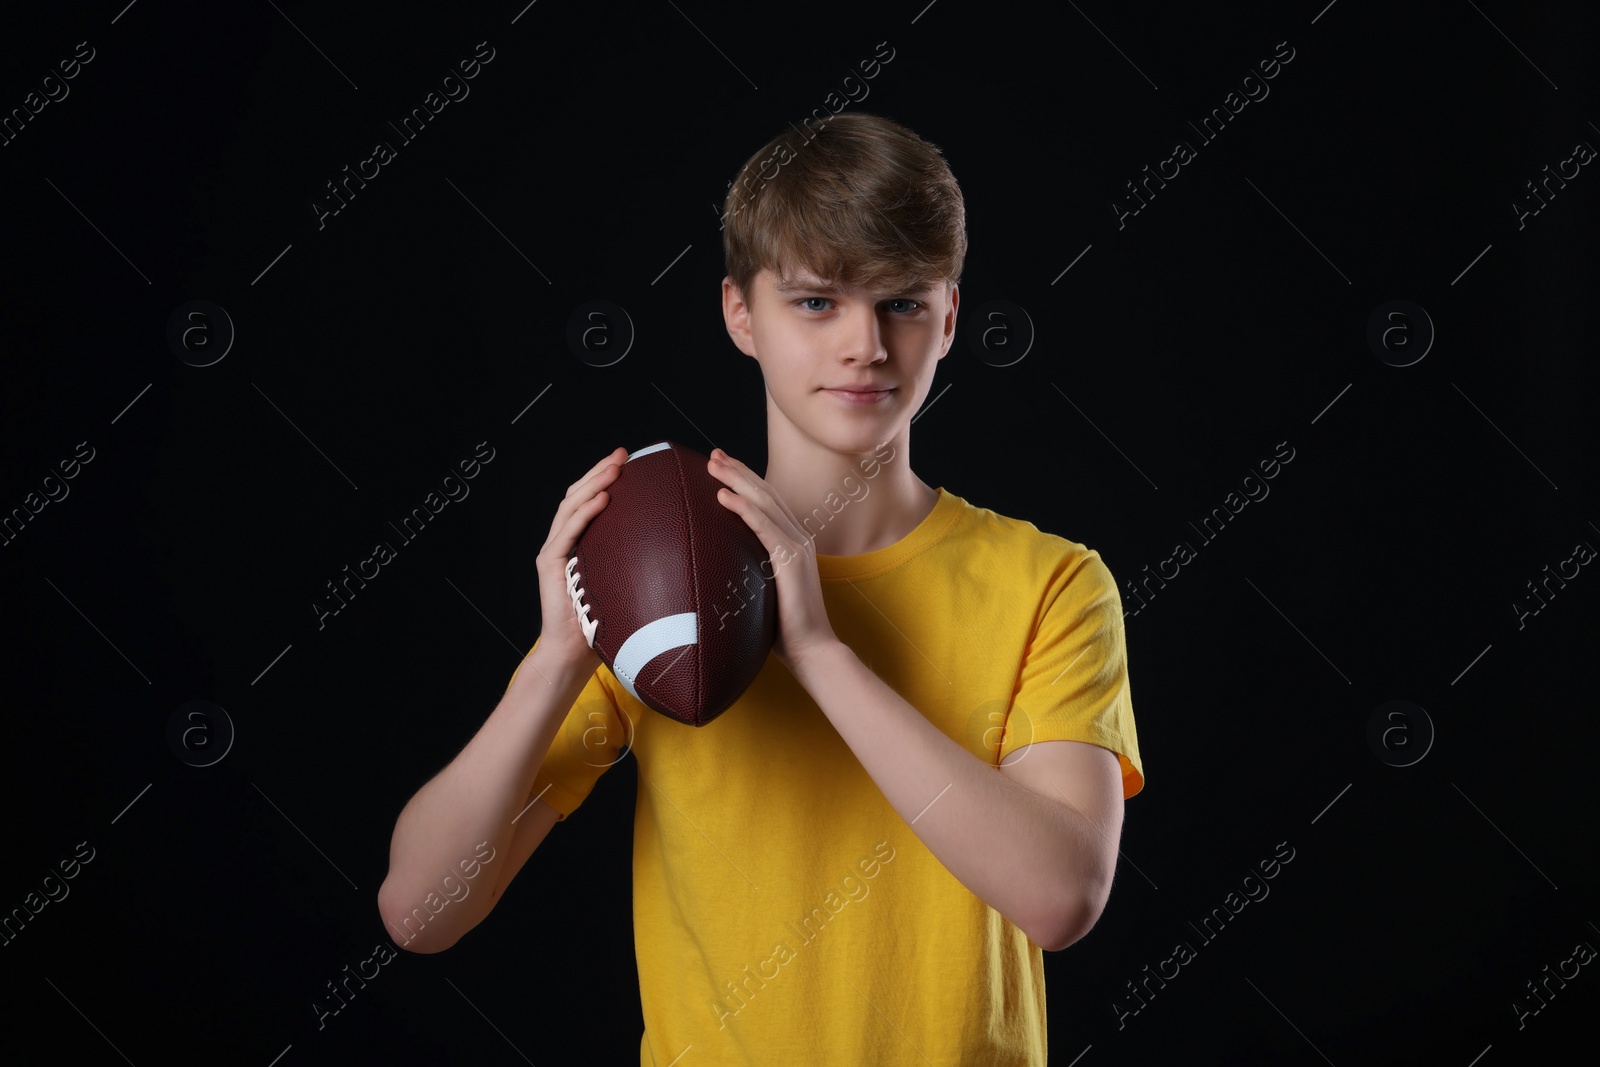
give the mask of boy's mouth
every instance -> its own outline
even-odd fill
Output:
[[[893,392],[893,388],[885,386],[869,386],[861,389],[838,388],[829,387],[823,390],[847,402],[860,403],[873,403],[880,402]]]

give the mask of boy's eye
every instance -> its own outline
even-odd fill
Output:
[[[924,306],[921,301],[911,298],[894,298],[885,302],[891,312],[899,314],[907,314],[919,310]],[[832,303],[831,298],[819,297],[801,298],[797,303],[806,310],[821,312],[828,309],[828,305]]]

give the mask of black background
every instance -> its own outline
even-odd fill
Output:
[[[1596,185],[1591,164],[1518,227],[1526,183],[1599,138],[1593,7],[1489,3],[1147,6],[913,3],[769,9],[747,3],[501,4],[456,8],[114,2],[5,11],[0,106],[8,114],[85,40],[95,56],[0,152],[5,251],[0,510],[11,515],[86,440],[95,458],[0,549],[9,765],[0,907],[8,914],[85,840],[95,859],[0,952],[6,1041],[80,1063],[633,1063],[642,1026],[628,912],[634,772],[628,760],[542,848],[489,919],[446,954],[401,955],[319,1031],[312,1001],[387,938],[375,903],[398,810],[473,735],[539,630],[535,555],[567,485],[612,448],[671,438],[766,465],[760,370],[727,341],[716,300],[723,271],[717,205],[745,156],[817,107],[884,41],[895,51],[855,108],[897,118],[943,149],[966,194],[971,241],[961,313],[1004,299],[1027,310],[1036,337],[1011,365],[959,338],[913,431],[914,467],[927,482],[1095,548],[1125,584],[1191,541],[1199,555],[1139,610],[1125,590],[1130,674],[1148,787],[1129,802],[1116,889],[1094,932],[1046,961],[1054,1063],[1522,1063],[1550,1055],[1593,1015],[1600,979],[1589,966],[1520,1027],[1512,1003],[1581,941],[1600,946],[1593,774],[1597,597],[1591,565],[1518,625],[1527,584],[1600,537],[1592,474]],[[484,440],[496,453],[460,500],[320,630],[311,603]],[[320,230],[311,204],[483,40],[495,51],[469,89]],[[1295,57],[1194,161],[1120,228],[1112,203],[1285,40]],[[1155,965],[1281,841],[1296,851],[1270,888],[1120,1029],[1127,982]],[[638,335],[625,360],[597,368],[565,343],[573,309],[597,298],[625,307]],[[166,740],[168,718],[192,698],[224,707],[238,734],[220,763],[189,767]],[[165,342],[169,317],[194,298],[225,307],[237,335],[221,362],[192,367]],[[1367,344],[1368,317],[1392,299],[1424,307],[1437,334],[1424,359],[1398,368]],[[1390,767],[1366,738],[1375,709],[1396,698],[1424,708],[1436,734],[1419,763]],[[1296,457],[1211,545],[1190,530],[1282,441]],[[1389,750],[1415,753],[1425,730],[1413,718]]]

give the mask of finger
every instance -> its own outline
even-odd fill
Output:
[[[609,496],[604,487],[614,481],[620,472],[621,463],[599,470],[573,489],[558,507],[544,549],[565,556],[581,535],[587,524],[609,501]]]
[[[564,568],[568,560],[572,558],[575,547],[589,523],[608,503],[609,495],[602,490],[575,510],[558,529],[553,529],[541,553],[553,564]]]
[[[588,502],[596,492],[613,482],[619,476],[622,462],[611,462],[603,466],[572,487],[557,509],[556,524],[560,523],[575,510]]]
[[[587,471],[583,476],[569,486],[568,490],[569,494],[578,487],[609,464],[616,461],[619,451],[626,456],[626,451],[622,446],[618,446]]]
[[[609,496],[602,490],[575,510],[568,518],[558,533],[553,533],[548,546],[554,557],[563,564],[571,557],[575,546],[592,519],[608,502]]]
[[[754,498],[758,495],[771,500],[773,496],[766,488],[764,482],[736,460],[725,457],[712,460],[711,473],[739,487],[743,495]]]

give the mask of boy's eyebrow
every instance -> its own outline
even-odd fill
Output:
[[[846,291],[843,287],[831,282],[826,283],[809,278],[797,278],[789,280],[776,280],[773,284],[775,291],[785,294],[804,292],[823,293],[842,296]],[[929,291],[938,287],[938,281],[913,283],[895,292],[917,293]]]
[[[797,278],[790,280],[779,280],[774,283],[774,288],[780,293],[794,293],[804,291],[840,294],[844,292],[843,288],[833,283],[825,283],[809,278]]]

